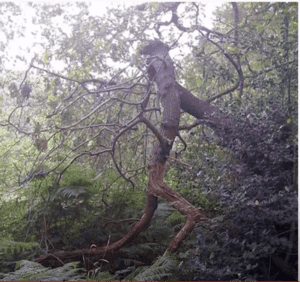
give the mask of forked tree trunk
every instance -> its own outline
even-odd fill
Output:
[[[157,95],[161,98],[163,109],[163,120],[161,124],[161,134],[163,138],[163,142],[159,142],[154,148],[150,165],[148,167],[148,185],[147,190],[148,196],[162,197],[185,216],[186,220],[185,224],[172,241],[167,250],[173,252],[177,250],[180,244],[193,229],[195,224],[206,217],[201,212],[192,205],[184,198],[166,185],[163,181],[166,161],[172,147],[174,140],[178,133],[181,103],[180,92],[175,79],[175,75],[173,63],[168,53],[170,47],[157,40],[150,42],[141,52],[141,54],[150,55],[148,62],[148,69],[149,79],[157,84],[158,91]]]
[[[194,96],[187,90],[178,84],[175,80],[174,68],[173,63],[168,53],[170,47],[157,40],[153,40],[140,53],[149,56],[148,61],[148,68],[149,80],[154,81],[157,85],[163,108],[163,119],[161,126],[160,133],[163,139],[154,146],[150,163],[148,166],[148,178],[146,207],[141,218],[133,227],[131,231],[118,241],[104,247],[56,253],[51,255],[47,254],[37,260],[41,262],[48,260],[50,256],[62,259],[72,259],[80,257],[83,255],[104,257],[109,258],[115,254],[120,248],[128,243],[137,236],[136,235],[148,227],[151,219],[157,207],[157,197],[161,197],[168,201],[172,206],[182,213],[186,220],[185,224],[174,238],[170,244],[166,251],[175,252],[178,248],[180,244],[190,233],[193,229],[196,223],[206,219],[205,215],[191,204],[183,197],[166,185],[163,180],[166,161],[172,147],[175,138],[178,133],[180,114],[180,108],[199,119],[209,121],[220,137],[223,133],[224,129],[228,125],[225,118],[219,113],[218,109],[212,106],[207,102],[200,100]]]

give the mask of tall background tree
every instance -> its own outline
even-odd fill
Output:
[[[202,3],[149,3],[132,6],[111,6],[102,16],[96,16],[88,4],[27,4],[1,3],[3,43],[1,47],[1,108],[0,181],[2,221],[1,230],[2,248],[14,250],[23,242],[23,248],[31,251],[33,242],[39,242],[40,251],[47,254],[56,249],[65,250],[59,254],[39,257],[43,263],[50,263],[49,259],[57,257],[56,261],[92,255],[84,264],[90,275],[102,275],[130,267],[126,279],[234,280],[251,279],[256,280],[297,279],[297,122],[298,10],[297,3],[226,3],[217,9],[213,29],[205,27]],[[23,35],[25,48],[12,53],[16,38],[21,41]],[[159,200],[157,212],[157,196],[164,197],[185,216]],[[149,269],[140,264],[150,265],[168,249],[177,253],[163,256]],[[96,267],[94,263],[100,255],[110,263]],[[191,232],[195,225],[197,230],[179,248],[179,243]],[[20,61],[27,67],[23,71],[17,68]],[[32,44],[25,45],[29,37]],[[150,227],[146,229],[153,214]],[[26,25],[22,18],[31,23]]]

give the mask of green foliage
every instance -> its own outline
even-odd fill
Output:
[[[217,139],[210,130],[198,128],[189,134],[189,146],[186,153],[184,155],[184,162],[188,163],[189,167],[184,166],[177,164],[172,167],[172,174],[177,183],[173,182],[173,186],[176,190],[193,204],[202,208],[209,214],[214,216],[220,212],[219,193],[219,187],[224,186],[230,190],[235,185],[237,175],[233,168],[237,162],[236,158],[229,150],[224,149],[217,145]]]
[[[159,254],[161,254],[168,245],[175,234],[174,229],[174,227],[172,227],[168,218],[172,215],[173,211],[175,214],[174,208],[170,207],[168,203],[162,202],[164,203],[159,203],[154,215],[151,221],[151,224],[147,230],[147,238],[148,240],[156,243],[157,244],[154,249]]]
[[[178,225],[182,227],[182,225],[183,225],[185,221],[185,217],[178,211],[174,211],[176,212],[173,212],[171,216],[168,217],[168,219],[172,227],[173,227],[177,226],[178,229],[178,226]]]
[[[111,274],[107,271],[108,272],[99,272],[96,277],[92,278],[87,278],[86,281],[113,281],[117,279],[117,275],[113,275]]]
[[[93,170],[89,170],[83,166],[79,165],[73,165],[69,167],[63,175],[63,177],[60,183],[61,186],[90,186],[91,184],[91,179],[95,177],[95,173]]]
[[[1,245],[0,252],[3,252],[2,255],[4,254],[11,255],[18,253],[22,251],[32,250],[32,249],[37,247],[38,246],[37,243],[33,242],[30,243],[9,241],[1,241]]]
[[[146,267],[143,271],[133,278],[134,281],[146,281],[153,280],[151,281],[160,280],[164,280],[171,276],[173,272],[175,272],[177,267],[177,263],[174,257],[173,257],[166,255],[165,256],[159,257],[151,267]]]
[[[108,204],[105,212],[109,217],[117,219],[127,217],[134,217],[137,215],[137,211],[141,212],[144,207],[145,203],[145,195],[144,191],[138,190],[134,190],[130,188],[122,181],[122,186],[120,186],[116,189],[111,190],[111,191],[108,195],[109,199]]]
[[[81,186],[69,186],[67,187],[62,187],[58,189],[57,194],[62,194],[63,197],[70,198],[77,198],[77,197],[86,193],[86,191],[85,187]],[[55,195],[54,196],[55,198]]]
[[[50,269],[45,267],[38,263],[25,260],[23,260],[18,263],[18,268],[14,273],[4,274],[4,278],[3,281],[49,281],[47,280],[58,281],[64,280],[68,281],[70,280],[75,281],[79,281],[85,278],[82,269],[73,269],[73,263],[68,263],[63,266],[54,269]]]
[[[18,258],[23,257],[29,257],[34,255],[39,249],[39,244],[35,242],[22,242],[8,241],[1,238],[0,245],[0,252],[2,259]],[[17,270],[17,265],[16,268]]]
[[[269,257],[274,256],[284,257],[288,255],[292,257],[290,269],[296,269],[296,262],[297,244],[292,234],[295,233],[295,224],[297,217],[297,196],[295,188],[295,154],[296,128],[289,122],[287,117],[292,116],[294,120],[296,113],[278,105],[282,102],[273,95],[273,104],[265,107],[253,99],[250,103],[247,99],[242,99],[239,104],[231,104],[231,112],[235,119],[235,130],[230,137],[232,141],[231,149],[235,157],[234,163],[229,161],[226,167],[231,166],[230,170],[236,172],[235,181],[225,186],[226,180],[220,182],[216,199],[211,199],[213,204],[218,199],[222,205],[218,213],[212,213],[215,217],[210,224],[209,229],[198,231],[197,249],[198,253],[195,259],[188,259],[187,266],[181,273],[184,279],[197,280],[231,280],[236,277],[243,280],[250,277],[260,280],[274,279],[279,273],[272,274],[273,264]],[[204,187],[211,189],[209,183],[218,183],[216,179],[209,180],[208,176]],[[201,152],[193,158],[196,164],[201,157]],[[294,272],[290,270],[287,275],[294,278]],[[223,166],[215,163],[212,169]],[[268,98],[260,94],[262,100]],[[211,171],[207,170],[208,175]]]

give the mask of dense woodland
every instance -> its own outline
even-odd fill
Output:
[[[298,2],[251,2],[225,3],[215,9],[213,27],[205,26],[205,9],[201,2],[142,2],[132,6],[121,4],[108,5],[106,13],[92,4],[83,2],[54,4],[29,2],[0,2],[0,196],[0,280],[32,280],[36,279],[47,280],[177,280],[188,281],[231,280],[298,280],[298,32]],[[49,268],[55,268],[56,272],[49,274]]]

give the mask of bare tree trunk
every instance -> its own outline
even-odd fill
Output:
[[[148,175],[149,179],[147,188],[149,195],[159,196],[165,199],[175,208],[183,214],[186,218],[186,222],[184,226],[175,237],[167,249],[169,251],[174,252],[178,249],[179,245],[193,229],[195,224],[205,217],[204,215],[184,198],[166,185],[163,180],[165,165],[168,156],[172,147],[174,140],[178,133],[180,116],[181,100],[178,86],[175,80],[175,75],[173,63],[168,53],[170,47],[157,40],[149,43],[140,53],[152,56],[148,60],[150,80],[154,80],[157,85],[163,108],[163,121],[161,127],[161,134],[164,140],[164,144],[158,143],[154,148],[151,163],[148,167],[149,171]]]

